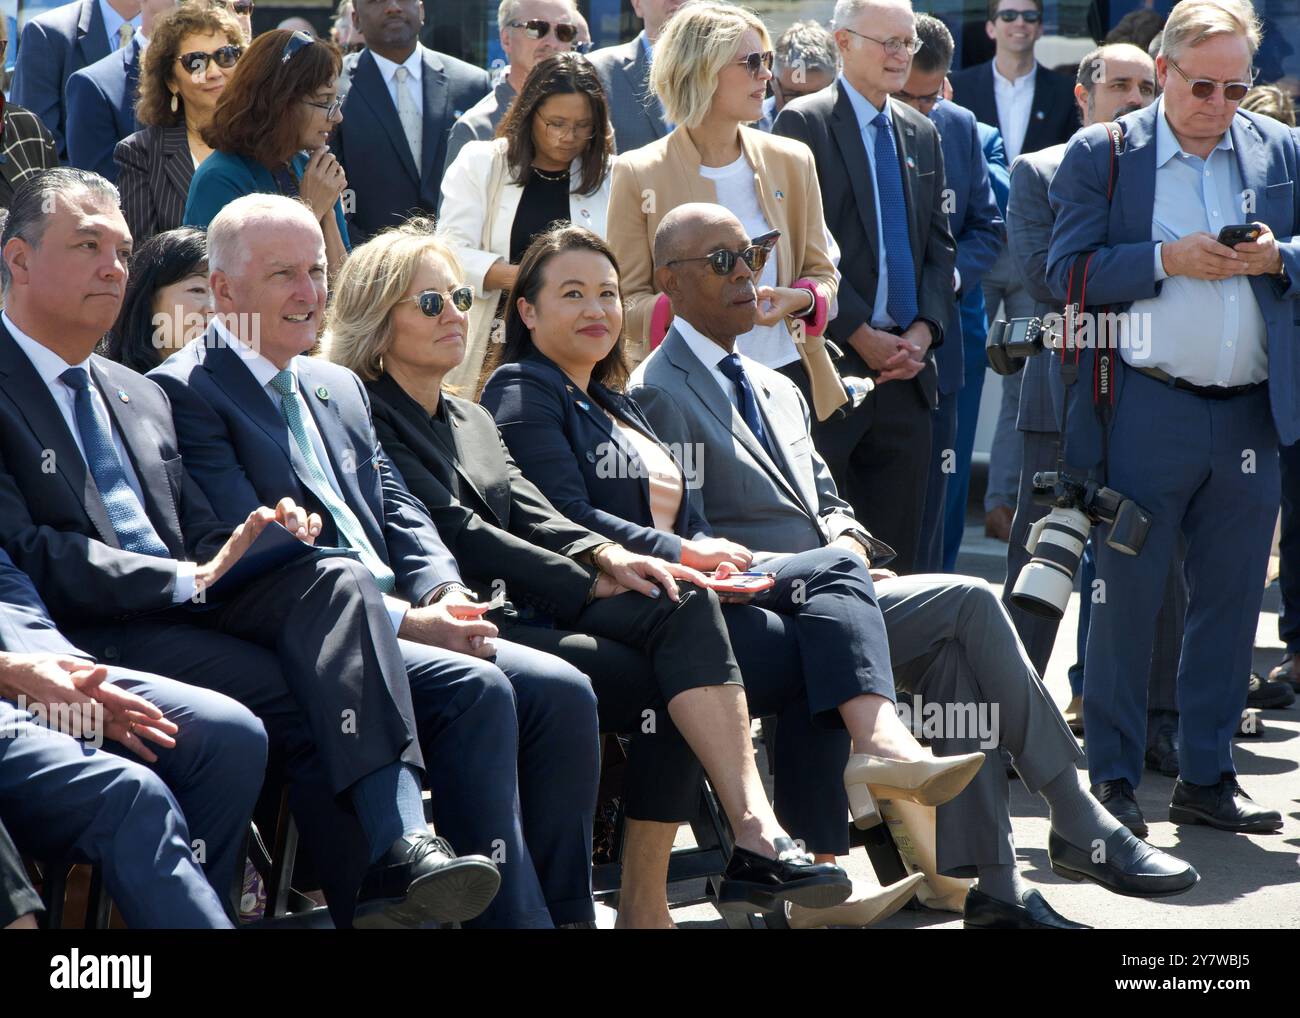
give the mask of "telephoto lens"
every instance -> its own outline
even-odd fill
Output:
[[[1091,528],[1089,517],[1079,508],[1056,506],[1049,513],[1034,524],[1025,542],[1032,559],[1020,570],[1010,600],[1018,607],[1037,616],[1057,620],[1063,617]]]

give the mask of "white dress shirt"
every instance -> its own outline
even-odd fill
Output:
[[[411,55],[400,65],[371,50],[371,54],[385,83],[395,108],[398,108],[396,72],[399,66],[405,67],[409,75],[406,86],[409,94],[413,97],[417,111],[423,118],[423,101],[422,78],[423,63],[421,46],[417,44]]]
[[[90,380],[90,391],[100,414],[107,423],[111,433],[114,449],[128,484],[140,504],[141,513],[145,515],[143,490],[129,454],[99,389],[88,358],[76,365],[67,363],[56,353],[18,328],[6,312],[1,312],[0,318],[49,391],[84,461],[86,453],[75,415],[75,390],[59,377],[70,368],[79,367],[85,370]],[[193,562],[175,561],[176,579],[172,595],[173,604],[180,604],[190,600],[194,593],[196,566]]]
[[[1005,78],[1000,72],[995,61],[992,66],[995,99],[999,125],[1002,134],[1008,166],[1012,165],[1021,152],[1032,112],[1035,89],[1036,62],[1026,74],[1013,80]]]
[[[709,371],[711,375],[733,406],[739,409],[738,395],[735,383],[722,372],[719,365],[728,355],[727,351],[701,333],[681,316],[675,316],[670,327],[676,329],[683,338],[691,351]],[[742,367],[746,358],[741,354]]]

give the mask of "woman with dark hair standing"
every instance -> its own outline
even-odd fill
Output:
[[[103,352],[105,356],[143,374],[155,368],[173,352],[204,333],[213,309],[212,294],[209,286],[206,241],[203,231],[183,227],[155,235],[134,250],[130,262],[127,288],[118,318],[105,340]]]
[[[307,33],[278,29],[261,34],[244,53],[201,137],[214,151],[197,170],[191,182],[183,223],[205,229],[218,212],[234,199],[250,193],[277,193],[303,199],[319,221],[325,238],[330,275],[337,271],[349,251],[341,196],[346,185],[345,173],[326,145],[334,126],[343,119],[337,85],[342,60],[334,44],[317,40]]]
[[[447,384],[476,389],[502,296],[513,283],[520,259],[535,235],[556,221],[571,221],[601,236],[605,235],[612,147],[607,102],[595,71],[587,60],[577,53],[559,53],[536,64],[497,130],[496,140],[467,142],[447,170],[443,181],[437,231],[465,267],[476,298],[470,317],[465,358],[446,380]]]

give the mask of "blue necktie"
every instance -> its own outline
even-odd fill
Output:
[[[876,183],[881,213],[887,273],[887,313],[902,330],[913,324],[918,312],[914,263],[911,249],[907,210],[900,168],[889,119],[882,111],[871,123],[876,129],[874,150]]]
[[[736,385],[740,412],[746,424],[759,442],[772,458],[776,459],[772,444],[769,440],[753,389],[738,354],[732,353],[721,360],[718,365],[719,370]]]
[[[110,428],[95,399],[87,371],[79,366],[62,372],[60,379],[75,391],[74,414],[89,469],[122,549],[137,553],[169,558],[170,554],[150,522],[139,499],[128,483],[124,469],[113,444]]]

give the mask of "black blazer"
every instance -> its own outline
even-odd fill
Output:
[[[584,609],[595,575],[594,570],[579,564],[574,557],[607,543],[606,539],[564,518],[518,468],[503,443],[490,414],[482,406],[444,393],[440,400],[450,427],[450,441],[433,425],[427,412],[386,373],[367,383],[378,440],[404,478],[411,493],[423,502],[442,538],[459,563],[467,581],[483,598],[490,598],[494,581],[503,581],[510,598],[565,621],[575,620]]]
[[[489,379],[480,401],[493,415],[500,433],[520,469],[565,517],[631,550],[679,563],[682,538],[695,539],[712,535],[698,504],[698,491],[687,485],[672,535],[654,528],[648,479],[639,467],[639,460],[603,411],[653,439],[655,432],[634,400],[593,382],[585,394],[549,359],[534,351],[520,362],[500,366]]]
[[[1071,80],[1038,64],[1035,73],[1032,110],[1020,152],[1024,154],[1068,141],[1080,126]],[[960,71],[950,76],[954,102],[972,111],[980,122],[997,128],[1006,136],[999,122],[994,88],[993,61],[988,61]]]
[[[847,93],[841,91],[838,80],[828,88],[789,103],[777,117],[772,132],[805,142],[814,153],[826,221],[841,249],[838,313],[828,326],[828,334],[842,345],[861,324],[870,324],[879,277],[879,257],[873,180],[857,117]],[[941,342],[944,324],[950,320],[955,296],[953,286],[956,246],[949,226],[940,135],[931,120],[902,103],[889,100],[907,208],[919,314],[937,327]],[[915,379],[927,404],[934,405],[937,389],[937,373],[932,358]]]
[[[56,622],[80,625],[113,620],[171,607],[175,561],[122,550],[92,478],[55,400],[22,350],[0,324],[0,540],[18,567],[34,581]],[[221,547],[233,528],[219,522],[183,466],[167,399],[157,384],[118,364],[95,355],[89,366],[143,489],[145,512],[174,560],[207,561]]]
[[[114,152],[123,211],[136,247],[152,236],[181,226],[190,183],[195,171],[185,126],[181,124],[164,128],[148,127],[128,136],[118,143]]]

